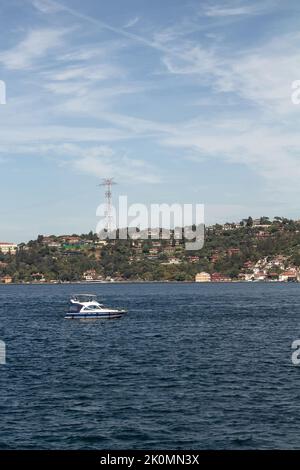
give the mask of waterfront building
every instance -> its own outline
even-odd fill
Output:
[[[1,283],[6,284],[11,284],[13,280],[11,276],[7,275],[3,277],[0,280]]]
[[[205,272],[200,272],[202,273],[197,273],[195,277],[195,282],[211,282],[211,275],[209,273]]]

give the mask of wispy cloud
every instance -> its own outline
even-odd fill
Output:
[[[202,10],[203,15],[213,18],[222,17],[229,17],[246,16],[259,14],[273,7],[273,8],[277,6],[277,1],[270,2],[269,0],[263,0],[259,2],[253,0],[252,4],[240,2],[230,3],[220,4],[220,3],[213,5],[203,5]]]
[[[66,81],[76,79],[83,79],[91,81],[100,81],[108,79],[120,75],[121,69],[108,64],[100,64],[102,65],[79,67],[69,67],[52,74],[52,80],[57,81]]]
[[[223,46],[203,47],[191,41],[181,43],[179,54],[185,57],[184,61],[175,54],[165,54],[162,60],[168,73],[175,75],[191,76],[198,85],[209,85],[216,94],[227,94],[238,97],[261,108],[264,113],[270,111],[278,113],[295,113],[296,107],[292,105],[290,97],[292,81],[298,78],[298,65],[300,58],[300,54],[297,47],[300,37],[299,32],[293,32],[286,34],[282,34],[275,38],[270,40],[259,46],[246,49],[240,49],[235,52],[231,53]]]
[[[70,7],[63,3],[52,0],[47,0],[54,8],[56,7],[62,11],[66,12],[76,18],[100,27],[100,28],[111,32],[116,34],[116,35],[124,37],[135,42],[137,42],[151,48],[158,50],[164,50],[164,47],[147,38],[137,34],[131,32],[124,28],[119,28],[111,25],[102,20],[83,13],[75,9]]]
[[[300,58],[297,48],[300,37],[299,33],[278,34],[276,39],[264,40],[263,44],[247,46],[243,44],[235,48],[223,41],[204,40],[204,35],[192,36],[215,18],[235,18],[251,16],[265,11],[268,3],[205,4],[202,9],[205,20],[198,26],[191,18],[151,29],[150,39],[127,30],[140,20],[135,16],[122,28],[115,27],[97,18],[82,13],[59,2],[34,0],[35,7],[49,18],[50,14],[62,11],[83,22],[96,26],[95,30],[114,33],[117,37],[110,41],[110,33],[103,44],[99,42],[100,34],[95,41],[77,49],[74,44],[55,55],[55,67],[40,72],[36,82],[43,98],[47,91],[47,106],[44,111],[44,122],[10,128],[0,128],[2,149],[15,145],[15,152],[40,150],[41,154],[62,156],[64,162],[77,171],[100,176],[111,173],[145,182],[159,181],[156,170],[143,159],[129,158],[124,151],[121,155],[112,149],[103,146],[121,142],[129,144],[139,139],[151,139],[150,145],[165,150],[176,149],[194,153],[200,160],[218,159],[227,164],[240,164],[254,172],[272,188],[287,188],[295,183],[293,190],[298,191],[300,147],[296,139],[294,118],[297,110],[290,102],[291,82],[299,78],[297,66]],[[27,68],[62,44],[66,31],[45,29],[30,32],[26,38],[14,48],[0,53],[0,60],[8,69]],[[234,110],[235,118],[222,110],[222,117],[208,106],[206,120],[200,117],[193,118],[198,111],[188,105],[188,100],[178,106],[176,117],[171,112],[164,119],[159,116],[166,97],[166,106],[177,101],[177,89],[182,90],[186,84],[199,90],[199,99],[194,103],[203,103],[205,99],[213,97],[215,103],[224,103],[226,99],[239,102],[241,106]],[[150,86],[146,80],[152,73],[156,60],[156,68],[163,69],[165,83],[175,84],[180,77],[180,87],[160,94],[151,108],[138,109],[138,94],[145,96]],[[112,51],[118,53],[126,48],[138,45],[157,51],[143,65],[147,72],[141,81],[132,79],[136,65],[120,56],[120,61],[114,59]],[[82,126],[83,119],[90,124],[86,127]],[[181,110],[184,118],[178,123]],[[52,125],[55,120],[63,125]],[[71,124],[64,124],[67,117]]]
[[[140,17],[137,16],[133,18],[128,21],[124,26],[124,28],[130,28],[137,24],[140,20]]]
[[[1,149],[7,152],[9,148],[11,153],[18,153],[18,151],[22,149],[19,145],[31,144],[33,149],[35,145],[42,143],[57,143],[72,142],[83,143],[96,142],[98,143],[111,142],[128,139],[128,135],[124,132],[115,128],[103,127],[78,127],[59,125],[43,125],[27,126],[24,124],[14,128],[11,126],[1,126],[0,131],[0,135]]]
[[[61,10],[61,7],[58,5],[48,0],[32,0],[32,2],[33,6],[43,13],[55,13]]]
[[[62,45],[63,39],[68,30],[64,29],[54,29],[47,28],[43,29],[38,29],[30,31],[22,41],[14,47],[4,51],[0,51],[0,62],[8,69],[16,70],[21,69],[25,69],[31,67],[34,63],[36,61],[47,54],[50,50]]]
[[[179,128],[177,135],[167,136],[161,143],[176,148],[181,148],[194,151],[194,158],[198,151],[199,163],[212,158],[232,164],[244,165],[263,178],[265,182],[273,191],[282,193],[293,191],[299,194],[299,188],[297,182],[300,177],[299,161],[300,157],[300,144],[294,132],[283,128],[279,134],[277,127],[271,127],[261,122],[248,119],[243,121],[233,120],[228,115],[227,118],[210,120],[206,122],[202,120],[191,122],[180,130]]]
[[[126,77],[126,72],[119,67],[109,64],[101,64],[97,65],[87,65],[69,66],[65,68],[61,67],[57,70],[52,72],[46,72],[42,73],[44,88],[55,94],[79,96],[85,96],[92,95],[99,82],[103,82],[117,78],[122,74]],[[102,97],[106,94],[102,91]]]
[[[89,154],[88,151],[84,156],[71,162],[72,167],[81,173],[83,172],[92,176],[96,176],[100,178],[109,175],[113,175],[120,180],[129,180],[133,183],[154,184],[161,182],[161,177],[158,171],[155,171],[149,164],[142,160],[129,158],[125,155],[119,155],[113,154],[108,158],[105,156]]]
[[[83,145],[70,141],[63,143],[40,143],[36,145],[25,144],[19,145],[14,148],[14,152],[17,150],[19,154],[24,154],[35,155],[51,157],[53,159],[57,159],[59,165],[94,177],[105,177],[112,174],[121,180],[130,179],[131,183],[157,184],[161,181],[161,177],[158,171],[153,168],[150,164],[141,159],[130,157],[124,152],[118,153],[111,147],[106,145],[88,144]],[[9,146],[0,145],[0,152],[9,152]]]
[[[100,43],[91,43],[85,46],[79,45],[75,47],[71,44],[67,50],[57,55],[57,59],[59,62],[66,63],[70,62],[72,63],[93,61],[101,61],[111,59],[117,54],[128,48],[130,43],[119,38],[117,39],[104,40]]]
[[[180,52],[177,54],[168,54],[163,57],[162,62],[166,67],[169,73],[181,75],[196,75],[203,78],[205,80],[210,75],[217,75],[222,68],[222,64],[224,63],[223,58],[219,57],[214,51],[201,46],[188,43],[187,48],[183,43]]]

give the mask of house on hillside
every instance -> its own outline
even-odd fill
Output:
[[[211,281],[214,282],[231,282],[231,278],[230,277],[220,273],[216,272],[211,275]]]
[[[98,279],[98,275],[95,269],[91,269],[86,271],[83,273],[83,280],[87,281],[88,282],[94,281]]]
[[[199,256],[195,255],[191,256],[188,256],[188,261],[191,263],[195,263],[199,262],[200,258]]]
[[[11,284],[13,280],[11,276],[7,275],[5,276],[1,278],[0,277],[0,282],[3,284]]]
[[[0,252],[2,252],[4,254],[9,254],[7,253],[15,254],[17,250],[17,244],[9,242],[0,242]]]
[[[202,273],[197,273],[195,277],[195,282],[211,282],[211,275],[209,273],[205,272],[200,272]]]
[[[295,281],[293,282],[297,281],[298,277],[298,274],[296,270],[291,269],[283,272],[279,275],[279,281],[284,282]]]
[[[266,279],[266,274],[262,271],[258,271],[254,273],[254,280],[257,281],[265,281]]]

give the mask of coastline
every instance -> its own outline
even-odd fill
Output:
[[[221,285],[228,284],[290,284],[298,284],[300,281],[283,281],[275,280],[269,281],[265,280],[247,281],[242,280],[222,281],[209,281],[205,282],[185,281],[168,280],[154,281],[104,281],[94,282],[78,281],[56,282],[23,282],[17,283],[13,282],[9,283],[0,283],[0,286],[24,286],[26,285],[43,286],[76,285],[84,285],[89,286],[106,284],[104,285],[112,285],[116,284],[120,285],[125,284],[201,284],[208,285],[213,284],[217,284]]]

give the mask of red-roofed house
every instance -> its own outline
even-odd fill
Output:
[[[297,272],[294,270],[288,270],[286,271],[285,271],[279,275],[279,281],[297,281]]]

